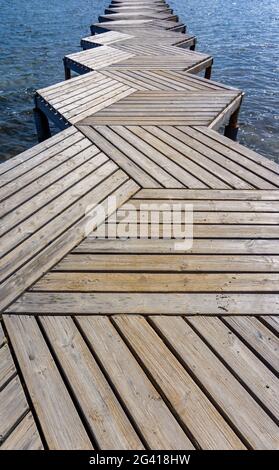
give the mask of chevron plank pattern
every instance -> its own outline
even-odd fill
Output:
[[[173,125],[200,125],[220,127],[226,117],[231,115],[240,105],[243,94],[238,90],[185,73],[165,70],[115,69],[110,67],[100,72],[91,72],[85,75],[38,91],[36,97],[36,106],[51,111],[56,119],[59,112],[62,125],[74,124],[80,122],[80,124],[108,124],[126,125],[134,123],[144,125],[158,125],[166,123]],[[149,57],[154,61],[154,56]]]
[[[102,22],[91,25],[91,33],[101,33],[107,31],[119,31],[125,33],[125,30],[130,30],[134,28],[140,29],[153,28],[153,30],[157,30],[162,29],[169,31],[186,32],[186,27],[183,23],[179,22],[170,21],[161,19],[153,19],[148,17],[144,18],[140,17],[137,19],[128,19]]]
[[[64,60],[67,80],[37,91],[35,97],[36,113],[42,128],[47,127],[47,117],[62,131],[0,166],[1,229],[0,308],[3,313],[0,326],[0,449],[92,449],[109,450],[279,449],[279,391],[278,371],[279,327],[279,165],[215,132],[224,125],[235,129],[243,94],[240,90],[209,80],[213,57],[195,51],[196,37],[185,33],[185,26],[163,0],[113,0],[90,30],[97,33],[80,41],[84,51],[68,55]],[[69,80],[70,69],[80,74]],[[206,79],[196,75],[206,70]]]
[[[130,53],[117,47],[107,46],[102,46],[102,48],[97,47],[73,54],[65,56],[64,63],[66,68],[74,70],[79,73],[84,73],[93,70],[100,70],[106,67],[112,67],[116,65],[121,68],[126,69],[154,69],[181,70],[188,71],[192,73],[197,73],[210,67],[213,61],[211,57],[205,54],[178,49],[177,51],[171,53],[171,51],[166,52],[165,48],[159,49],[152,57],[148,51],[146,55],[143,50],[140,54]]]
[[[194,35],[190,34],[168,31],[163,32],[160,30],[150,32],[149,30],[145,31],[146,30],[129,30],[129,34],[116,31],[109,31],[92,36],[86,37],[81,39],[81,45],[83,49],[98,47],[102,45],[120,45],[130,46],[153,45],[154,48],[158,46],[157,42],[159,41],[160,47],[165,46],[178,46],[183,48],[188,47],[195,49],[196,39]]]

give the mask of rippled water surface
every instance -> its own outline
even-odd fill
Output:
[[[241,88],[246,94],[240,117],[241,131],[239,141],[279,162],[279,76],[279,0],[209,0],[168,0],[179,16],[187,25],[189,30],[198,36],[198,50],[211,53],[214,57],[213,79]],[[53,0],[18,0],[6,1],[0,0],[0,38],[1,60],[0,87],[0,159],[4,160],[22,151],[36,143],[36,138],[32,113],[32,94],[34,90],[63,80],[63,72],[62,59],[65,54],[79,50],[80,38],[88,34],[90,23],[97,21],[98,14],[102,13],[109,0],[68,0],[64,2]]]

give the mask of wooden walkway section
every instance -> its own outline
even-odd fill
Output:
[[[140,48],[139,52],[135,51],[136,47],[132,48],[133,52],[129,52],[129,47],[118,46],[106,46],[93,48],[73,54],[67,55],[64,59],[65,75],[66,80],[71,77],[70,71],[72,70],[78,73],[86,73],[93,70],[100,70],[108,68],[115,68],[123,70],[171,70],[176,70],[187,71],[191,73],[198,73],[205,69],[206,78],[210,78],[209,76],[213,60],[210,56],[196,52],[190,52],[186,49],[178,49],[174,51],[171,46],[158,46],[156,51],[152,50],[148,45]]]
[[[163,0],[113,0],[92,30],[98,33],[82,40],[83,51],[64,58],[67,80],[37,91],[35,97],[35,116],[40,144],[0,165],[1,262],[0,381],[0,449],[279,449],[279,165],[235,142],[242,91],[210,80],[212,57],[195,51],[196,37],[186,33],[177,16]],[[49,119],[61,130],[50,138]],[[70,79],[70,69],[80,74]],[[196,75],[206,70],[206,79]],[[225,136],[216,132],[224,126]],[[185,217],[181,224],[181,206]]]

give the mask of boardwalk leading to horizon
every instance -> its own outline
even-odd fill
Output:
[[[81,40],[83,51],[64,57],[65,81],[37,91],[35,95],[35,114],[40,144],[0,165],[1,235],[0,412],[0,449],[274,449],[279,447],[278,351],[279,347],[279,166],[274,162],[235,142],[243,91],[211,80],[213,57],[196,50],[196,39],[163,0],[113,0],[91,29],[92,35]],[[174,228],[179,228],[181,205],[193,216],[193,241],[183,248],[183,236],[175,238]],[[50,138],[49,119],[61,130]],[[150,218],[154,209],[158,217],[155,231]],[[129,239],[121,237],[120,229],[126,230],[129,225]],[[183,229],[191,227],[190,218]]]

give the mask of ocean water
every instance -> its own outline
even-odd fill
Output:
[[[180,19],[187,24],[188,30],[198,36],[198,50],[209,53],[214,56],[214,65],[212,79],[240,88],[246,93],[240,116],[241,130],[239,134],[240,142],[279,162],[279,0],[210,0],[168,0]],[[105,6],[109,4],[109,0],[69,0],[62,2],[55,0],[13,0],[9,2],[0,0],[0,160],[1,162],[36,144],[36,137],[32,111],[34,90],[53,84],[64,79],[62,59],[65,54],[79,50],[80,38],[89,35],[89,24],[97,21],[98,15],[103,13]]]

